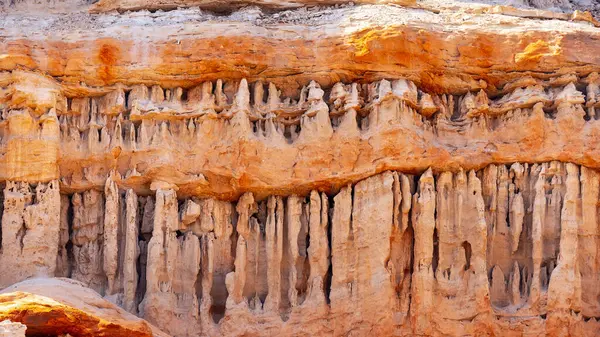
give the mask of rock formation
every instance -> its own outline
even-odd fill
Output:
[[[173,336],[523,336],[600,336],[600,137],[600,31],[595,4],[563,0],[481,4],[446,1],[311,1],[101,0],[93,4],[55,0],[44,15],[35,15],[41,4],[26,0],[0,4],[0,168],[1,197],[0,254],[0,316],[0,333],[22,334],[23,323],[28,335],[162,334],[137,316]],[[72,325],[72,316],[84,322]]]
[[[24,337],[25,335],[26,327],[24,324],[20,323],[15,323],[8,320],[3,320],[5,321],[0,322],[0,336],[5,337]]]
[[[10,337],[27,335],[60,336],[133,336],[139,337],[148,336],[164,337],[168,336],[157,328],[103,299],[95,292],[80,282],[69,279],[60,279],[30,279],[13,285],[3,290],[0,294],[0,325],[0,335],[7,329]],[[23,323],[10,323],[11,321]]]

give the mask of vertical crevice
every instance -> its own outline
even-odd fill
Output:
[[[334,200],[333,196],[328,196],[328,202],[329,208],[327,212],[328,221],[327,232],[327,238],[328,250],[330,253],[327,258],[329,260],[328,267],[324,280],[324,287],[326,303],[329,304],[331,303],[330,299],[332,280],[333,275],[332,264],[332,232],[333,222]]]
[[[528,297],[529,293],[530,286],[531,280],[531,275],[529,274],[527,266],[523,266],[525,267],[520,268],[519,273],[520,271],[519,286],[519,292],[522,297]]]
[[[280,294],[281,303],[280,301],[280,316],[285,323],[289,318],[291,306],[290,299],[288,295],[288,291],[291,287],[290,280],[290,271],[295,262],[291,256],[289,239],[290,237],[290,224],[288,221],[290,217],[289,197],[284,200],[284,213],[283,217],[284,221],[283,230],[283,240],[282,250],[281,271]]]
[[[2,248],[2,227],[4,212],[4,194],[2,191],[0,194],[0,254],[1,256]],[[2,186],[3,190],[5,186]]]
[[[124,93],[124,99],[126,107],[126,109],[125,113],[127,113],[130,109],[131,111],[132,105],[130,101],[129,103],[129,99],[131,91],[131,90],[125,90]]]
[[[471,263],[471,258],[472,250],[471,245],[468,241],[464,241],[462,244],[465,256],[465,263],[464,270],[466,270],[470,269]]]
[[[211,297],[213,298],[213,302],[210,308],[210,314],[212,318],[214,323],[219,324],[220,320],[225,316],[225,309],[226,309],[224,304],[215,304],[213,295],[214,287],[211,290]]]
[[[410,219],[409,222],[410,224],[407,232],[410,232],[410,261],[409,265],[404,271],[407,276],[407,285],[406,292],[407,296],[406,303],[407,303],[405,308],[408,315],[412,310],[412,302],[410,293],[412,286],[412,278],[414,271],[414,263],[415,251],[414,247],[415,241],[414,230],[412,226],[412,222]],[[413,218],[411,216],[409,219]],[[412,209],[411,212],[412,214]]]
[[[136,289],[136,294],[135,298],[136,308],[137,308],[142,300],[144,295],[145,295],[145,282],[142,283],[142,277],[145,281],[145,275],[142,274],[145,270],[142,269],[142,252],[141,248],[139,244],[141,240],[138,236],[138,246],[140,249],[140,253],[137,258],[135,262],[136,270],[138,277],[138,281]]]
[[[295,286],[297,291],[298,301],[298,305],[302,304],[306,296],[308,285],[308,278],[310,274],[310,265],[308,257],[308,248],[310,244],[310,234],[308,229],[309,217],[309,204],[306,198],[303,204],[302,202],[302,212],[300,218],[301,225],[298,237],[298,248],[299,258],[296,267],[298,272],[297,281]]]
[[[203,278],[202,269],[203,263],[202,259],[206,257],[201,252],[200,257],[200,264],[196,278],[196,280],[194,286],[195,291],[195,295],[197,299],[198,307],[198,317],[202,317],[202,311],[201,313],[202,308],[203,290],[203,286],[202,282]],[[203,252],[202,241],[200,237],[196,237],[196,238],[199,242],[200,247],[200,251]]]
[[[198,303],[202,303],[202,268],[199,268],[199,270],[197,274],[196,281],[194,286],[196,298]],[[198,307],[198,314],[200,317],[202,308],[200,304]]]
[[[226,285],[226,275],[234,270],[234,261],[232,247],[237,247],[237,243],[234,239],[234,234],[232,212],[232,206],[230,203],[216,200],[209,201],[214,205],[211,207],[209,220],[213,228],[213,232],[207,234],[212,243],[206,248],[212,259],[212,269],[209,276],[210,282],[210,291],[203,296],[210,296],[210,307],[209,311],[213,321],[218,324],[221,319],[225,316],[226,305],[227,299],[230,295]],[[202,226],[206,226],[203,222]]]
[[[262,201],[259,205],[258,216],[259,222],[258,221],[259,231],[257,246],[258,254],[257,252],[256,284],[256,294],[262,305],[264,305],[268,292],[268,276],[267,278],[268,270],[267,250],[266,243],[266,232],[267,210],[267,201]]]
[[[232,259],[232,261],[235,261],[236,257],[237,249],[237,243],[239,235],[237,229],[237,225],[239,216],[236,209],[236,204],[232,202],[232,208],[231,206],[232,211],[231,215],[232,233],[230,243],[230,252]]]
[[[67,213],[67,217],[68,231],[69,238],[65,247],[66,249],[68,265],[68,272],[67,277],[70,278],[72,277],[72,272],[74,268],[75,258],[74,260],[73,243],[72,241],[73,231],[74,211],[71,202],[71,195],[66,199],[69,201],[69,205]]]
[[[136,304],[139,308],[139,305],[145,296],[147,285],[146,279],[147,267],[147,247],[152,235],[152,231],[154,214],[154,199],[149,195],[148,197],[139,197],[138,200],[137,222],[138,228],[138,243],[140,251],[137,262],[138,279],[138,283],[136,291]]]
[[[432,264],[432,268],[434,276],[436,275],[439,258],[439,240],[437,228],[435,228],[433,234],[433,251]]]

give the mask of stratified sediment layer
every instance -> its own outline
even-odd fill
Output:
[[[600,79],[595,72],[583,78],[571,74],[543,81],[528,77],[506,84],[499,95],[491,96],[481,90],[462,95],[440,94],[424,91],[408,80],[384,80],[367,84],[337,84],[324,91],[317,82],[308,83],[294,98],[285,98],[274,84],[218,81],[205,83],[190,89],[164,89],[158,86],[123,86],[101,96],[68,98],[61,85],[50,78],[22,71],[6,74],[1,146],[5,155],[0,161],[2,179],[34,182],[59,179],[62,190],[69,193],[102,188],[109,173],[120,187],[134,189],[136,193],[147,194],[162,184],[173,185],[181,196],[212,196],[233,200],[249,190],[261,198],[271,194],[307,194],[312,188],[333,193],[345,185],[389,169],[418,174],[431,167],[435,172],[476,169],[495,163],[562,161],[598,168],[600,153],[597,146]]]
[[[145,11],[131,13],[91,15],[82,13],[31,15],[24,13],[8,14],[0,24],[0,70],[13,70],[19,68],[38,69],[59,79],[79,96],[79,92],[117,84],[137,84],[190,87],[220,78],[235,81],[245,78],[249,81],[266,80],[274,83],[290,96],[313,79],[326,88],[338,82],[374,81],[386,78],[407,78],[426,89],[442,93],[464,94],[468,91],[483,88],[490,90],[528,74],[542,78],[574,72],[581,76],[598,70],[600,32],[588,21],[565,21],[571,17],[543,20],[519,17],[504,10],[473,10],[452,2],[451,7],[427,10],[395,6],[368,5],[268,15],[256,10],[248,10],[226,16],[213,16],[195,8],[153,13]]]

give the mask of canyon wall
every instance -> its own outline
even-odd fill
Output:
[[[171,336],[600,336],[600,49],[600,25],[594,16],[595,4],[533,1],[506,5],[435,0],[411,1],[263,1],[101,0],[95,3],[53,1],[42,15],[39,3],[23,0],[0,6],[0,214],[0,289],[36,289],[35,278],[65,278],[44,283],[44,296],[76,286],[87,299],[63,304],[82,317],[97,317],[74,304],[111,302],[121,308],[118,317],[143,317],[134,324],[145,336],[161,329]],[[19,320],[19,300],[36,309],[35,295],[2,295],[11,312],[0,316]],[[22,326],[6,322],[1,328],[21,330]],[[29,333],[53,331],[39,324]]]
[[[582,79],[572,74],[544,81],[528,78],[506,87],[504,95],[490,98],[484,91],[459,95],[424,93],[412,82],[404,79],[363,84],[337,84],[325,91],[314,81],[299,92],[298,100],[283,99],[275,86],[241,80],[229,94],[220,81],[188,90],[140,86],[121,88],[99,97],[67,98],[55,80],[32,72],[16,71],[6,76],[14,81],[6,87],[3,142],[5,171],[21,175],[17,181],[6,180],[3,196],[1,264],[14,272],[0,274],[0,288],[34,276],[69,277],[83,283],[109,300],[175,336],[220,335],[346,335],[422,335],[431,336],[544,334],[562,336],[596,336],[600,328],[600,222],[598,218],[600,175],[594,156],[600,81],[595,72]],[[535,163],[508,162],[531,157]],[[241,174],[237,180],[216,173]],[[44,90],[40,83],[59,88]],[[543,158],[565,158],[565,162]]]
[[[27,183],[17,188],[8,184],[4,192],[2,264],[19,273],[4,273],[0,278],[2,288],[29,276],[68,276],[80,281],[115,303],[175,336],[215,335],[344,335],[350,332],[359,335],[423,335],[432,336],[545,334],[555,336],[596,336],[600,328],[600,226],[598,220],[600,172],[582,166],[554,161],[538,164],[490,165],[478,170],[409,175],[390,170],[345,187],[331,196],[315,190],[307,195],[271,196],[259,201],[249,192],[234,202],[195,197],[178,199],[176,190],[162,185],[151,196],[139,196],[131,189],[119,189],[110,177],[103,192],[93,190],[60,197],[58,191],[47,196],[41,192],[52,191],[52,184],[38,184],[34,195]],[[47,206],[54,206],[55,218],[46,218],[43,232],[34,220],[48,212]],[[59,237],[60,225],[66,222],[72,235],[67,242]],[[18,231],[6,217],[22,219]],[[67,251],[66,263],[61,265],[57,251]],[[21,246],[12,247],[15,231]]]
[[[69,89],[54,79],[35,73],[19,70],[4,74],[4,85],[1,149],[5,154],[0,160],[0,179],[32,182],[58,180],[63,193],[84,193],[89,190],[103,191],[109,174],[117,185],[147,196],[164,182],[177,188],[179,197],[201,196],[233,201],[246,192],[254,192],[261,199],[273,194],[308,194],[315,189],[331,193],[346,185],[387,170],[420,173],[431,167],[435,172],[480,169],[490,164],[560,160],[600,169],[600,149],[595,144],[600,127],[600,76],[595,72],[582,77],[572,73],[543,80],[529,76],[507,83],[497,95],[479,90],[460,95],[431,93],[407,79],[385,80],[368,83],[337,83],[326,90],[313,80],[294,95],[285,98],[277,86],[259,81],[249,84],[247,80],[206,82],[190,89],[140,85],[124,86],[97,96],[69,97]],[[96,199],[92,194],[81,199]]]

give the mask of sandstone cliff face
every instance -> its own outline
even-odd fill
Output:
[[[594,169],[600,167],[597,148],[593,143],[599,128],[598,120],[600,76],[594,72],[584,77],[568,74],[544,80],[528,77],[506,83],[498,94],[493,94],[480,90],[457,95],[428,92],[406,79],[347,84],[339,83],[325,90],[313,80],[294,96],[284,98],[276,85],[259,82],[206,82],[190,89],[138,85],[129,87],[122,86],[101,96],[68,98],[69,90],[50,78],[23,71],[6,72],[6,94],[3,100],[6,112],[3,147],[6,154],[0,161],[5,177],[31,182],[60,179],[61,190],[75,198],[74,214],[81,208],[96,208],[96,214],[80,220],[75,229],[86,228],[78,246],[98,241],[103,232],[104,202],[98,198],[108,176],[119,186],[145,196],[154,192],[162,182],[176,186],[179,197],[212,196],[229,201],[238,199],[244,192],[254,192],[261,200],[271,194],[308,194],[314,188],[330,193],[348,184],[390,169],[411,173],[422,172],[431,166],[436,172],[476,169],[495,163],[509,164],[518,161],[542,162],[554,159],[578,164]],[[43,84],[55,89],[48,99],[44,90],[33,90]],[[277,164],[263,158],[277,158]],[[96,229],[97,236],[85,234]]]
[[[430,1],[360,1],[355,6],[334,1],[239,1],[225,5],[220,1],[166,1],[154,2],[101,0],[93,5],[56,1],[48,14],[32,19],[37,3],[20,2],[9,5],[0,22],[0,177],[3,186],[0,229],[0,287],[14,292],[0,297],[0,317],[31,325],[46,304],[64,318],[72,313],[97,323],[80,327],[82,335],[98,328],[96,310],[58,295],[68,290],[65,282],[87,287],[119,307],[119,318],[136,315],[174,336],[392,336],[600,336],[600,148],[596,145],[600,131],[600,60],[597,48],[600,31],[592,14],[580,12],[568,1],[514,3],[517,7]],[[66,277],[77,281],[51,281],[42,294],[34,283],[12,284],[35,277]],[[61,320],[60,331],[40,323],[26,333],[78,333]],[[145,323],[127,319],[113,327],[150,335]],[[317,3],[334,7],[289,9]],[[80,295],[87,299],[94,293],[84,289]],[[170,9],[166,12],[124,11]],[[262,5],[235,11],[245,4]],[[46,300],[53,288],[60,293]]]
[[[597,285],[600,280],[600,227],[597,220],[600,173],[571,163],[550,162],[538,164],[489,165],[485,169],[432,174],[431,169],[417,176],[388,171],[346,187],[331,196],[315,191],[306,196],[270,197],[257,202],[249,192],[233,203],[210,199],[178,199],[173,188],[158,188],[153,198],[154,210],[149,215],[133,190],[119,191],[110,177],[104,194],[96,192],[104,205],[103,234],[95,237],[94,249],[77,259],[75,243],[70,250],[72,275],[129,311],[137,314],[175,336],[260,334],[302,335],[305,329],[324,335],[343,335],[351,331],[359,335],[461,335],[534,334],[595,336],[599,328],[600,304]],[[2,261],[9,260],[21,274],[3,274],[0,280],[4,286],[29,275],[26,268],[33,255],[14,255],[4,234]],[[56,261],[52,259],[32,264],[42,266],[36,275],[57,276]],[[149,241],[137,234],[144,218],[152,218],[153,227]],[[46,234],[44,244],[56,252],[61,240]],[[84,207],[79,213],[97,218],[97,207]],[[46,228],[59,230],[58,204],[55,221],[46,223]],[[77,208],[78,198],[65,199],[68,208]],[[147,254],[143,269],[138,247],[144,247]],[[92,268],[96,274],[77,274],[74,271]],[[80,217],[73,211],[71,227]],[[4,218],[14,211],[5,205]],[[146,270],[145,278],[138,276],[138,270]],[[5,200],[14,191],[6,189]],[[140,297],[137,287],[145,289]]]

